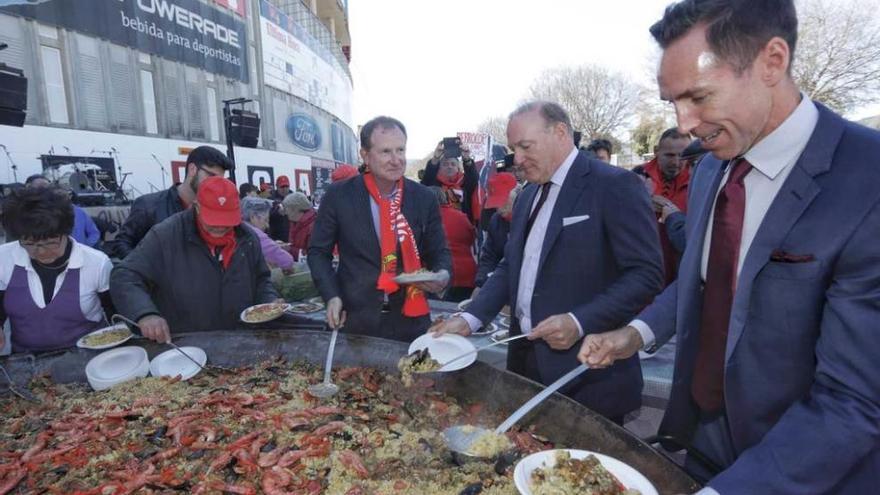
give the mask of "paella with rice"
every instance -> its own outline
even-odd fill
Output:
[[[186,382],[163,378],[144,378],[100,392],[92,392],[83,384],[54,384],[47,378],[35,378],[29,386],[41,402],[37,404],[10,397],[0,398],[0,413],[6,419],[0,427],[0,493],[40,493],[81,495],[201,493],[270,494],[475,494],[496,495],[517,493],[510,474],[519,456],[553,447],[550,443],[524,430],[511,431],[506,435],[513,448],[494,461],[455,465],[440,432],[451,424],[475,424],[488,419],[482,403],[463,403],[435,389],[431,379],[419,377],[410,388],[402,386],[400,377],[369,368],[353,367],[339,369],[333,374],[342,391],[335,398],[321,402],[307,393],[308,385],[320,382],[320,370],[306,364],[292,364],[276,359],[214,375],[201,374]]]

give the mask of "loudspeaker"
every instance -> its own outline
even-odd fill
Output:
[[[20,127],[24,125],[27,105],[27,78],[25,78],[21,70],[10,67],[5,64],[0,63],[0,124]]]
[[[238,145],[244,147],[255,148],[259,139],[260,127],[260,118],[256,113],[243,110],[232,109],[231,113],[230,124],[230,136],[233,142]]]

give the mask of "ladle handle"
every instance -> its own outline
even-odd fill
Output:
[[[120,314],[113,314],[110,320],[115,324],[118,319],[133,327],[140,336],[143,337],[143,333],[141,327],[134,321]],[[181,348],[169,340],[167,344],[172,347],[201,369],[205,370],[206,368],[192,357],[181,349]]]
[[[454,362],[488,348],[498,345],[505,344],[511,341],[527,337],[527,334],[521,334],[497,341],[491,343],[474,349],[461,354],[450,360],[440,365],[440,370],[441,369]]]
[[[589,368],[586,364],[581,364],[558,379],[523,405],[494,430],[498,434],[503,434],[527,414],[534,408],[559,389],[573,379],[581,374]]]
[[[142,331],[140,327],[137,323],[130,319],[120,314],[115,314],[111,316],[110,321],[115,325],[118,321],[122,321],[127,324],[131,326],[137,335],[143,337]]]
[[[338,333],[338,328],[334,328],[331,335],[330,344],[326,360],[324,374],[324,383],[328,385],[331,381],[331,370],[333,359],[336,342]]]

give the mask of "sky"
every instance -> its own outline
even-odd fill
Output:
[[[349,26],[352,38],[353,116],[358,126],[376,115],[387,115],[400,119],[408,129],[408,158],[421,158],[431,152],[442,137],[455,135],[457,131],[473,131],[486,118],[507,115],[524,99],[533,80],[545,69],[589,63],[598,64],[649,82],[652,55],[656,49],[648,31],[649,26],[660,17],[669,0],[468,0],[349,0]]]
[[[354,83],[353,114],[356,125],[360,125],[376,115],[387,115],[400,119],[408,130],[408,159],[419,159],[429,154],[441,138],[462,131],[473,131],[486,118],[507,115],[527,96],[529,86],[542,71],[550,68],[591,63],[624,73],[643,85],[651,84],[658,50],[648,31],[649,26],[661,17],[668,0],[349,0],[349,25],[352,41],[350,66]],[[854,113],[853,117],[860,118],[880,113],[880,105]]]

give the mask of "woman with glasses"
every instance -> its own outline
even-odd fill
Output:
[[[74,222],[73,206],[67,196],[49,188],[32,188],[16,191],[5,199],[3,206],[3,227],[19,240],[0,245],[0,321],[10,320],[12,352],[44,351],[73,346],[79,337],[102,326],[105,320],[104,310],[112,311],[109,289],[109,277],[112,267],[110,260],[105,254],[77,242],[70,236]],[[0,348],[4,338],[0,333]]]
[[[286,271],[294,269],[294,260],[291,254],[284,249],[267,235],[266,231],[269,227],[270,215],[273,205],[272,201],[257,197],[246,197],[241,200],[241,215],[243,223],[255,234],[260,241],[260,245],[265,259],[270,268],[278,267]]]

